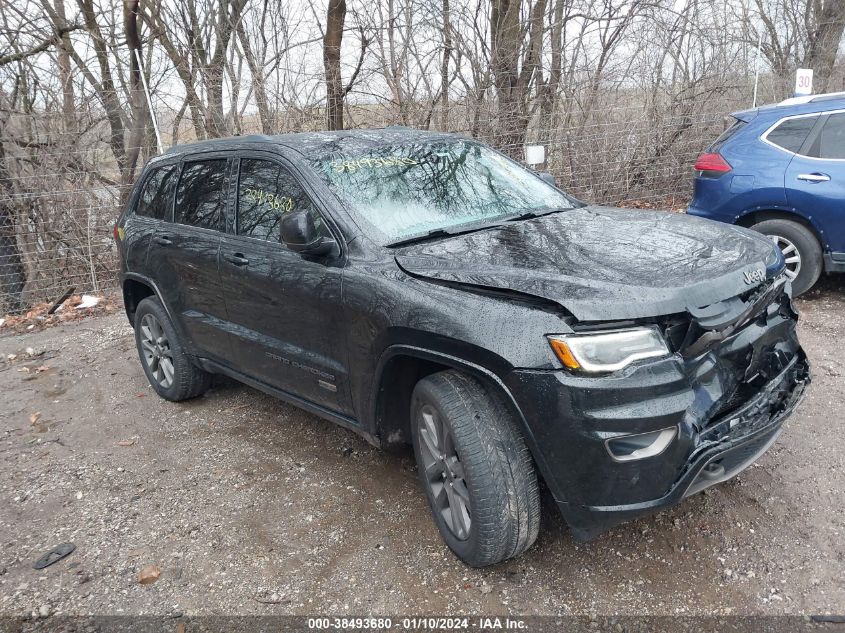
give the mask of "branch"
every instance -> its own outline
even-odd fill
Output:
[[[56,33],[50,38],[46,40],[26,51],[22,51],[12,54],[6,56],[0,57],[0,66],[7,65],[44,52],[54,45],[60,45],[60,40],[63,35],[73,31],[83,29],[82,25],[69,25],[58,28]]]
[[[358,62],[354,71],[342,94],[342,98],[346,97],[353,87],[357,77],[361,70],[365,55],[366,50],[369,44],[369,41],[364,31],[364,27],[359,27],[361,40],[361,48]]]

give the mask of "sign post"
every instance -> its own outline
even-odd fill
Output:
[[[813,94],[813,69],[806,69],[800,68],[797,69],[795,91],[794,96],[807,96]]]
[[[530,166],[536,169],[545,163],[545,147],[542,145],[525,145],[525,162]]]

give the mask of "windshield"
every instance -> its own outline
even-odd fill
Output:
[[[493,150],[471,141],[445,141],[380,147],[363,154],[352,155],[334,154],[313,162],[330,187],[355,215],[366,222],[378,241],[387,244],[442,230],[453,232],[477,223],[488,223],[530,213],[573,208],[573,201],[535,174]]]

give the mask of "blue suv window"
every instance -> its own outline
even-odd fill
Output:
[[[817,120],[818,116],[809,116],[784,120],[767,134],[766,139],[771,143],[789,151],[797,154],[815,124]]]
[[[827,159],[845,159],[845,113],[839,113],[830,115],[823,127],[819,138],[818,150],[817,157]]]

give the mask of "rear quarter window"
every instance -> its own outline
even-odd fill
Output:
[[[176,166],[172,165],[153,169],[145,180],[135,208],[135,215],[152,218],[160,220],[169,219],[175,183]]]
[[[709,152],[718,152],[727,142],[738,134],[742,130],[746,127],[747,122],[736,119],[734,123],[725,130],[711,145],[708,149]]]
[[[767,141],[781,148],[794,153],[798,153],[819,117],[817,115],[783,120],[765,136]]]

